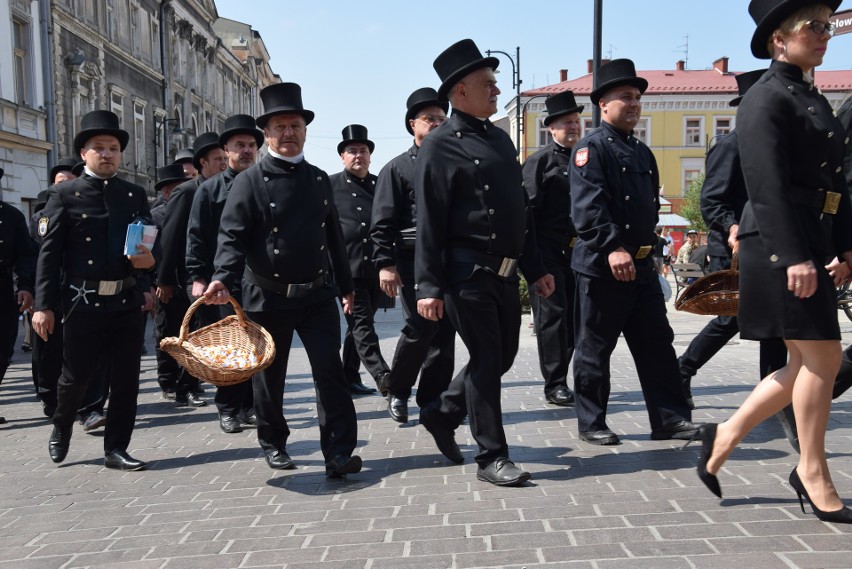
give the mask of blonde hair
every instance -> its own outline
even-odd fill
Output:
[[[830,16],[832,12],[830,8],[823,4],[811,4],[796,11],[785,19],[770,35],[767,41],[767,52],[774,55],[774,42],[776,35],[784,36],[788,37],[797,33],[808,23],[821,17],[826,17]]]

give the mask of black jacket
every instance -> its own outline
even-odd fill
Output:
[[[739,223],[744,208],[748,198],[740,162],[736,130],[718,140],[708,153],[706,160],[706,175],[701,191],[700,203],[702,216],[709,229],[708,240],[708,255],[716,257],[730,257],[732,252],[727,243],[730,227]]]
[[[400,231],[416,227],[416,207],[414,185],[415,162],[419,148],[413,144],[410,149],[391,160],[379,173],[376,185],[376,193],[374,198],[370,233],[373,243],[373,261],[378,269],[396,265],[401,237]]]
[[[0,276],[9,276],[14,272],[17,276],[16,289],[34,292],[35,270],[38,247],[35,241],[30,236],[24,214],[15,207],[0,201]]]
[[[186,256],[187,228],[189,220],[190,210],[193,198],[204,178],[198,176],[174,188],[166,207],[162,230],[160,236],[160,241],[162,248],[162,258],[158,265],[157,284],[176,287],[176,294],[183,295],[184,286],[189,282],[186,265]]]
[[[534,216],[538,243],[545,258],[570,261],[570,244],[576,233],[571,216],[571,200],[568,168],[572,151],[552,141],[545,147],[528,158],[523,166],[523,174],[524,186],[529,196]]]
[[[187,232],[186,251],[186,267],[189,282],[197,280],[210,283],[214,272],[214,265],[220,221],[227,197],[233,182],[238,172],[230,167],[218,174],[201,184],[192,201]]]
[[[848,189],[852,193],[852,144],[848,142],[850,136],[852,136],[852,96],[846,99],[837,113],[837,117],[843,126],[846,132],[846,137],[844,167]]]
[[[376,190],[376,175],[369,174],[362,180],[346,171],[342,171],[329,177],[349,260],[350,268],[353,278],[377,280],[378,271],[372,261],[373,251],[370,229],[374,195]]]

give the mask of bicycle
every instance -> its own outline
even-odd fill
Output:
[[[843,310],[847,317],[852,321],[852,290],[850,290],[850,282],[845,282],[838,287],[837,288],[837,306],[838,310]]]

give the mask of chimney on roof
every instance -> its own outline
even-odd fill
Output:
[[[594,71],[593,64],[593,59],[588,59],[587,62],[587,73],[591,75]],[[601,66],[605,65],[609,63],[610,63],[610,59],[601,59]]]
[[[723,56],[713,62],[713,68],[717,71],[722,74],[728,74],[728,65],[729,57]]]
[[[679,71],[684,71],[685,69],[685,61],[679,59],[676,63],[676,70]]]
[[[559,74],[560,78],[560,82],[566,82],[568,79],[568,70],[566,69],[560,69]]]

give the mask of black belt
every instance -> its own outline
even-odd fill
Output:
[[[624,245],[624,249],[635,259],[644,259],[648,257],[653,250],[653,245],[634,246],[630,245]]]
[[[132,275],[120,280],[86,280],[73,277],[69,277],[67,281],[69,285],[76,290],[84,290],[89,293],[94,293],[103,296],[114,296],[125,290],[134,286],[137,281]]]
[[[841,197],[841,193],[828,191],[821,189],[809,189],[794,187],[790,187],[789,193],[791,202],[799,205],[803,205],[817,209],[824,213],[835,215],[837,212]]]
[[[472,263],[482,267],[486,268],[501,277],[510,277],[515,275],[518,259],[503,257],[471,249],[463,248],[449,248],[447,251],[446,260],[448,261]]]
[[[282,283],[262,276],[248,269],[244,272],[244,278],[248,281],[260,287],[283,295],[287,298],[301,298],[306,296],[314,290],[325,284],[325,274],[321,275],[313,281],[306,283]]]

